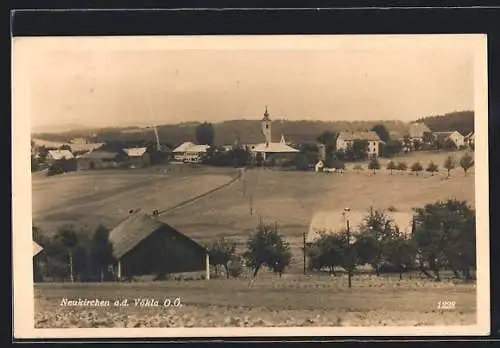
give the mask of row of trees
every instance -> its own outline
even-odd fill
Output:
[[[463,169],[465,176],[474,165],[474,159],[470,154],[466,153],[459,159],[458,163],[453,156],[448,156],[442,165],[447,171],[447,176],[449,177],[452,170],[456,168],[458,164]],[[417,175],[425,169],[420,162],[414,162],[408,169],[408,165],[404,162],[400,162],[396,163],[390,160],[386,165],[386,169],[390,170],[391,175],[396,170],[402,172],[409,170]],[[372,158],[368,165],[368,169],[373,170],[374,173],[381,168],[381,165],[377,158]],[[431,160],[425,170],[431,173],[431,175],[439,171],[439,166]],[[359,163],[352,168],[359,172],[364,169]]]
[[[231,276],[236,277],[243,273],[243,270],[246,266],[252,270],[252,277],[255,278],[260,270],[264,267],[281,276],[289,265],[292,259],[289,243],[285,241],[279,233],[277,224],[266,224],[261,221],[258,226],[255,232],[248,240],[246,244],[246,251],[239,255],[236,254],[236,244],[226,239],[222,238],[211,244],[208,248],[210,255],[210,261],[217,274],[220,267],[224,267],[228,278]]]
[[[307,250],[308,268],[312,271],[328,270],[332,275],[336,275],[336,269],[340,268],[347,272],[353,272],[361,265],[370,264],[378,276],[382,272],[398,272],[401,279],[404,272],[418,270],[425,276],[436,281],[441,281],[441,271],[445,269],[451,270],[455,277],[467,280],[472,279],[476,264],[475,241],[475,210],[468,206],[465,201],[449,200],[426,205],[422,208],[415,209],[412,234],[403,233],[385,211],[371,209],[360,226],[352,226],[341,233],[331,234],[326,231],[318,231],[320,237]],[[236,255],[236,245],[223,238],[212,244],[209,248],[212,258],[212,265],[217,269],[222,266],[226,269],[227,277],[241,275],[242,261],[251,268],[253,277],[257,276],[260,269],[265,267],[282,276],[292,260],[289,245],[278,232],[277,225],[260,223],[254,235],[247,241],[247,250],[240,256]],[[232,270],[236,263],[238,272]]]
[[[114,275],[109,267],[114,262],[112,252],[112,246],[109,240],[109,230],[102,226],[98,226],[92,233],[84,230],[77,230],[73,225],[64,225],[58,229],[56,233],[50,237],[46,236],[37,226],[33,226],[33,240],[43,247],[43,252],[36,257],[36,262],[34,262],[34,277],[35,281],[40,281],[44,279],[51,279],[54,281],[63,281],[69,277],[70,281],[101,281],[114,279]]]
[[[378,210],[371,210],[358,230],[351,233],[352,238],[349,242],[347,231],[339,234],[328,234],[324,231],[308,252],[310,262],[309,267],[314,270],[327,268],[335,275],[335,268],[340,267],[349,272],[355,269],[358,265],[370,264],[379,276],[381,271],[398,271],[401,279],[405,271],[418,270],[428,278],[440,281],[441,277],[440,271],[447,269],[451,270],[455,277],[468,280],[472,278],[476,264],[475,239],[475,211],[462,201],[450,200],[437,202],[415,210],[412,234],[402,233],[385,212]]]
[[[416,269],[429,278],[439,281],[441,277],[440,271],[447,269],[452,271],[455,277],[470,280],[473,276],[476,264],[475,241],[475,210],[468,206],[465,201],[449,200],[426,205],[422,208],[415,209],[412,234],[403,233],[387,213],[371,208],[360,226],[353,226],[339,233],[331,234],[326,230],[318,231],[320,237],[306,249],[309,270],[316,271],[326,269],[334,276],[339,268],[352,273],[361,265],[370,264],[378,275],[382,272],[399,272],[401,278],[404,272]],[[76,231],[72,226],[68,225],[60,228],[53,237],[45,237],[37,227],[33,227],[33,239],[44,247],[44,251],[34,266],[35,281],[48,278],[58,282],[66,279],[84,281],[98,281],[115,280],[115,275],[109,265],[114,263],[108,230],[100,225],[91,235],[85,231]],[[255,232],[247,241],[245,251],[238,256],[235,244],[223,238],[208,246],[211,264],[217,274],[222,266],[227,276],[238,277],[244,272],[245,268],[251,269],[253,279],[257,276],[259,271],[264,267],[281,276],[288,268],[292,260],[290,246],[279,232],[277,224],[265,224],[261,221]]]

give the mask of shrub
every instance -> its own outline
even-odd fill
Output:
[[[228,266],[227,268],[230,276],[234,278],[236,278],[243,274],[244,272],[244,268],[241,260],[239,257],[228,262]]]
[[[445,161],[443,166],[446,170],[447,168],[447,176],[449,179],[451,170],[452,170],[456,167],[456,163],[453,157],[452,156],[448,156]]]
[[[464,171],[464,175],[467,175],[467,171],[472,167],[474,166],[474,160],[471,155],[470,156],[467,152],[460,160],[459,163],[462,168]]]
[[[309,167],[309,164],[308,159],[306,155],[302,153],[300,153],[296,155],[294,159],[294,163],[298,170],[305,171],[307,171]]]
[[[393,161],[389,161],[387,165],[387,169],[390,170],[390,174],[392,175],[393,171],[397,169],[396,165]]]
[[[402,173],[406,171],[407,169],[407,164],[404,162],[399,162],[397,165],[397,170],[398,170]]]
[[[411,168],[410,168],[412,172],[415,172],[418,177],[419,174],[423,169],[422,165],[418,162],[416,162],[412,164]]]
[[[289,264],[291,260],[291,254],[288,243],[282,239],[278,232],[277,225],[264,224],[261,222],[258,227],[256,232],[249,239],[247,243],[247,250],[243,255],[248,265],[254,269],[253,276],[255,278],[261,266],[266,266],[281,276],[285,269]]]
[[[433,162],[431,161],[426,169],[426,171],[430,172],[433,177],[434,173],[438,171],[439,170],[437,165]]]
[[[380,163],[376,157],[373,157],[370,161],[368,165],[368,169],[373,170],[373,174],[374,172],[375,174],[376,170],[380,169]]]

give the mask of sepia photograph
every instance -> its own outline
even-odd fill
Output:
[[[488,140],[486,35],[459,35],[178,36],[139,37],[25,37],[13,39],[13,262],[15,330],[27,337],[175,337],[244,336],[451,335],[480,335],[489,333],[489,269]]]

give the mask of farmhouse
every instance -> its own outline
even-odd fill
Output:
[[[306,244],[311,244],[318,240],[323,233],[330,234],[337,234],[346,231],[347,221],[348,219],[351,232],[358,232],[360,227],[364,222],[364,220],[369,213],[365,211],[351,211],[346,219],[344,211],[341,210],[337,211],[320,211],[315,213],[312,218],[309,226],[309,230],[306,239]],[[401,212],[388,212],[387,214],[393,221],[400,231],[406,234],[411,234],[413,223],[413,214]]]
[[[73,154],[68,150],[49,150],[47,154],[47,163],[52,169],[58,168],[63,171],[67,172],[68,171],[73,171],[77,169],[77,165],[76,160]]]
[[[450,141],[458,148],[465,146],[465,138],[462,134],[457,131],[450,131],[446,132],[434,132],[433,134],[436,139],[444,142],[449,141]]]
[[[84,152],[93,151],[98,149],[104,145],[104,143],[89,143],[91,142],[83,143],[78,142],[72,143],[56,142],[52,141],[39,139],[33,139],[34,147],[37,148],[43,147],[48,148],[57,149],[65,145],[70,147],[72,152]]]
[[[372,131],[360,132],[339,132],[336,142],[336,149],[345,151],[352,146],[355,141],[368,141],[368,155],[371,157],[378,157],[379,153],[379,145],[381,141],[379,137],[376,132]]]
[[[117,262],[115,266],[119,279],[142,275],[156,275],[160,278],[166,274],[186,272],[206,271],[206,279],[209,279],[209,254],[205,248],[167,224],[159,221],[157,216],[147,214],[138,210],[133,212],[110,232],[109,239],[113,246],[113,255]]]
[[[150,155],[147,151],[146,146],[141,148],[124,148],[123,151],[126,156],[123,162],[128,166],[134,168],[146,167],[150,166]]]
[[[267,106],[263,118],[261,121],[261,129],[265,139],[265,143],[260,143],[250,147],[250,151],[254,157],[260,156],[264,160],[272,155],[276,157],[281,157],[286,156],[290,154],[298,153],[298,150],[288,145],[283,134],[281,138],[280,142],[272,142],[272,122],[269,116]]]
[[[204,154],[206,154],[210,147],[209,145],[197,145],[193,143],[188,141],[183,143],[173,150],[173,154],[174,160],[184,162],[191,162],[198,163],[201,159]]]
[[[474,131],[473,131],[469,133],[464,137],[465,145],[466,147],[470,148],[474,148]]]
[[[411,140],[417,140],[422,141],[425,133],[432,133],[431,131],[425,123],[421,122],[414,122],[416,123],[412,123],[408,126],[408,130],[407,134]]]
[[[101,150],[96,150],[85,154],[77,158],[77,166],[78,170],[89,170],[98,169],[115,168],[119,166],[120,158],[120,154],[117,152],[112,152]]]
[[[47,160],[52,163],[56,161],[65,160],[69,160],[74,159],[74,155],[68,150],[49,150],[47,156]]]

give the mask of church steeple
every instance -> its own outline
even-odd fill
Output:
[[[272,142],[271,133],[271,119],[270,119],[268,110],[266,105],[264,116],[261,122],[262,132],[265,138],[265,139],[266,146],[270,146],[268,145]]]
[[[270,121],[268,110],[267,104],[265,107],[265,111],[264,116],[262,120],[263,121]]]

